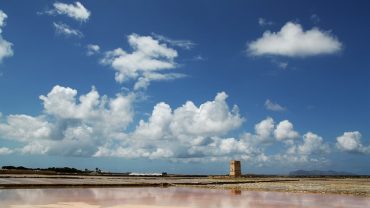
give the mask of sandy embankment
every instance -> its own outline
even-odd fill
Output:
[[[188,208],[190,207],[172,206],[167,206],[149,205],[136,205],[138,204],[132,205],[127,204],[125,205],[120,205],[105,207],[98,205],[91,205],[86,203],[76,202],[70,202],[66,203],[49,204],[45,205],[13,205],[9,207],[12,208]]]
[[[358,196],[370,197],[370,177],[341,177],[301,178],[295,177],[291,178],[287,177],[251,177],[232,179],[234,178],[221,177],[217,178],[213,177],[132,177],[102,176],[44,175],[0,175],[0,189],[9,189],[36,188],[40,189],[45,188],[84,188],[103,187],[107,188],[116,187],[125,188],[140,187],[201,187],[219,189],[236,189],[250,191],[269,191],[288,192],[334,194],[342,194]]]

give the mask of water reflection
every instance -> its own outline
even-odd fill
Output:
[[[241,195],[241,193],[242,193],[240,189],[233,189],[229,192],[233,195]]]
[[[1,207],[8,208],[135,208],[190,208],[206,207],[219,208],[292,208],[298,207],[317,208],[357,208],[370,207],[370,198],[366,198],[341,195],[299,194],[274,192],[257,192],[234,190],[219,190],[207,189],[185,188],[105,188],[41,189],[8,189],[0,190],[0,199]]]

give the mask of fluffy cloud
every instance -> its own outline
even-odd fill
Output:
[[[316,134],[309,132],[300,137],[298,132],[293,131],[293,124],[292,124],[286,120],[281,122],[277,125],[274,125],[274,120],[269,117],[255,125],[255,130],[256,134],[247,133],[243,136],[241,141],[245,141],[246,144],[255,151],[254,157],[258,157],[261,159],[255,160],[252,158],[247,159],[251,162],[259,166],[264,165],[297,166],[303,165],[305,166],[315,164],[324,164],[328,161],[326,157],[330,152],[330,148],[329,144],[325,142],[323,138]],[[282,143],[283,143],[283,149],[273,154],[267,155],[265,154],[270,146],[273,150]],[[282,130],[283,126],[285,126],[284,136],[275,133]],[[242,158],[246,159],[251,155],[244,154]]]
[[[311,165],[315,166],[324,164],[328,162],[328,160],[326,157],[330,150],[329,144],[324,142],[324,139],[318,135],[311,132],[309,132],[303,135],[303,140],[298,140],[292,141],[289,143],[285,143],[287,144],[287,148],[285,153],[279,153],[273,156],[271,160],[282,165],[287,166],[303,165],[306,167]]]
[[[268,117],[255,125],[255,134],[249,133],[245,133],[238,138],[222,136],[237,128],[241,125],[242,119],[237,113],[233,113],[224,101],[224,96],[220,92],[216,97],[214,101],[209,101],[197,107],[189,101],[179,108],[172,110],[168,104],[164,103],[159,103],[155,106],[151,115],[147,121],[141,120],[133,133],[128,136],[130,140],[118,144],[101,146],[94,156],[99,157],[107,156],[131,158],[142,157],[152,159],[165,159],[174,161],[189,162],[220,161],[224,161],[233,158],[241,159],[246,161],[250,164],[259,166],[276,164],[287,166],[323,163],[327,161],[325,156],[329,153],[330,149],[327,143],[324,142],[323,138],[313,133],[309,132],[303,135],[301,140],[298,133],[293,130],[293,124],[286,120],[281,122],[276,125],[273,119]],[[265,155],[269,146],[273,148],[280,144],[283,144],[284,150],[275,154]],[[212,122],[207,121],[212,118],[213,114],[222,116],[216,116]],[[222,126],[228,126],[228,128],[222,130]],[[280,132],[280,134],[274,134],[274,132]],[[203,109],[208,109],[202,113]],[[213,112],[212,114],[204,112]]]
[[[1,33],[0,36],[0,63],[2,62],[4,58],[10,57],[14,55],[14,52],[12,48],[13,44],[2,38]]]
[[[57,34],[64,35],[68,37],[72,36],[79,37],[79,38],[83,37],[83,33],[80,31],[76,29],[71,28],[71,27],[66,24],[62,23],[55,23],[54,21],[53,25]]]
[[[162,159],[185,162],[224,161],[232,158],[241,159],[258,166],[278,163],[301,164],[308,162],[319,162],[325,160],[325,155],[329,150],[328,146],[320,136],[309,132],[299,139],[299,133],[293,130],[293,124],[286,120],[280,122],[276,125],[272,118],[268,117],[255,125],[255,133],[244,133],[239,137],[229,137],[230,133],[240,127],[245,119],[239,115],[238,106],[230,106],[227,102],[227,94],[223,92],[218,93],[213,100],[207,101],[197,107],[191,100],[173,110],[169,104],[162,102],[155,105],[151,114],[147,120],[142,120],[133,128],[128,128],[132,124],[134,116],[133,104],[135,100],[135,94],[124,95],[118,94],[112,98],[100,95],[94,87],[87,93],[79,96],[76,89],[55,85],[48,94],[40,96],[44,109],[42,114],[38,116],[20,115],[9,115],[1,118],[0,127],[0,138],[17,141],[23,147],[12,150],[1,148],[1,154],[9,154],[15,152],[26,154],[37,154],[81,156]],[[284,148],[283,152],[266,155],[268,148],[279,144]]]
[[[189,101],[181,107],[174,110],[174,119],[171,125],[172,130],[178,134],[185,134],[207,136],[213,136],[220,135],[224,134],[233,129],[238,128],[242,124],[243,120],[240,116],[238,112],[238,107],[236,106],[233,107],[232,111],[229,111],[229,108],[226,102],[227,97],[228,97],[226,93],[222,92],[215,97],[214,101],[209,101],[199,106],[199,108]]]
[[[285,166],[303,165],[312,164],[322,164],[327,162],[326,156],[330,151],[329,144],[325,143],[323,138],[316,134],[309,132],[300,137],[298,132],[293,130],[293,124],[286,120],[282,121],[276,125],[274,121],[271,117],[268,117],[255,125],[255,135],[247,132],[242,138],[248,138],[248,145],[258,150],[260,156],[267,160],[262,160],[257,163],[259,165],[266,165],[279,164]],[[280,144],[282,142],[285,149],[272,155],[265,155],[266,149],[268,146],[273,148]]]
[[[177,51],[167,46],[166,44],[162,43],[150,36],[140,36],[136,34],[128,35],[128,44],[132,47],[133,51],[129,53],[120,48],[106,52],[104,57],[101,61],[101,63],[111,66],[116,71],[115,80],[120,83],[130,80],[137,80],[135,87],[136,89],[145,88],[148,86],[151,81],[160,80],[168,80],[183,77],[181,74],[165,73],[161,71],[176,68],[176,64],[174,60],[178,55]]]
[[[56,85],[46,96],[40,96],[40,98],[43,102],[44,108],[46,113],[57,118],[60,118],[64,120],[77,120],[81,121],[85,124],[108,128],[108,130],[117,130],[126,128],[133,118],[133,114],[132,103],[134,99],[134,95],[125,96],[121,94],[117,94],[115,98],[107,98],[107,96],[100,96],[94,87],[89,93],[79,96],[79,102],[76,101],[77,90],[70,88]]]
[[[342,43],[338,41],[338,39],[329,32],[322,31],[316,27],[306,31],[305,32],[300,24],[291,22],[287,22],[281,29],[279,32],[274,32],[266,31],[261,38],[258,39],[249,43],[247,49],[248,53],[255,56],[268,55],[276,55],[294,57],[303,57],[319,55],[324,54],[332,54],[338,52],[342,49]]]
[[[5,21],[8,16],[1,10],[0,11],[0,63],[1,63],[3,59],[9,57],[13,56],[14,53],[12,48],[13,44],[10,42],[4,39],[3,40],[2,33],[2,29],[5,25]]]
[[[138,125],[134,134],[134,138],[150,139],[154,139],[158,140],[164,138],[170,129],[169,127],[172,121],[173,116],[171,107],[167,104],[162,102],[154,106],[154,108],[150,117],[147,122],[140,120],[139,125]]]
[[[151,115],[147,121],[141,120],[135,130],[130,136],[131,137],[130,144],[125,143],[121,144],[119,148],[109,147],[110,146],[101,147],[95,156],[120,156],[131,157],[166,158],[177,159],[182,158],[189,159],[224,156],[230,154],[236,154],[242,151],[231,152],[233,148],[241,148],[247,144],[232,147],[229,145],[241,142],[233,138],[221,138],[220,136],[224,135],[240,126],[244,119],[240,117],[236,105],[231,110],[226,102],[227,95],[223,92],[217,94],[214,100],[203,103],[199,107],[195,106],[193,102],[189,101],[182,106],[172,110],[168,104],[164,103],[159,103],[155,106]]]
[[[343,151],[352,153],[356,153],[369,154],[370,152],[370,145],[368,146],[364,146],[361,141],[361,137],[362,137],[361,133],[357,131],[353,131],[355,132],[344,132],[344,134],[336,138],[337,142],[336,144],[337,148]]]
[[[233,138],[223,138],[219,137],[239,127],[244,119],[239,116],[237,105],[231,109],[226,102],[227,96],[224,92],[218,93],[213,101],[208,101],[198,106],[190,101],[172,111],[170,106],[164,103],[157,103],[148,121],[141,120],[134,131],[130,133],[126,129],[133,120],[133,110],[132,105],[136,95],[125,95],[117,94],[115,98],[100,96],[94,87],[90,92],[79,96],[77,90],[56,85],[47,95],[40,96],[44,109],[42,114],[36,117],[25,115],[12,115],[6,116],[4,121],[0,123],[0,137],[4,139],[12,139],[25,145],[18,150],[25,154],[47,154],[81,156],[92,156],[143,157],[152,159],[161,158],[194,158],[210,156],[217,157],[231,154],[232,149],[231,144],[240,143],[238,153],[242,152],[241,148],[246,148],[247,144]]]
[[[282,121],[277,125],[275,131],[274,129],[274,134],[277,140],[282,141],[290,142],[295,139],[299,137],[299,136],[298,132],[295,131],[293,127],[293,124],[287,120],[283,120],[285,121]]]
[[[272,101],[268,99],[264,102],[266,103],[264,104],[267,110],[276,111],[285,111],[286,109],[286,108],[277,103],[272,102]]]
[[[7,17],[7,13],[6,15],[1,9],[0,11],[0,34],[2,31],[2,27],[5,26],[5,21]]]
[[[47,139],[51,132],[51,125],[41,117],[34,117],[26,115],[21,114],[19,115],[9,115],[6,120],[6,124],[0,124],[0,134],[5,138],[10,138],[15,139],[19,141],[31,141],[37,139]]]
[[[84,7],[80,2],[75,2],[75,4],[67,4],[59,2],[57,2],[53,4],[54,9],[46,12],[46,13],[54,15],[54,14],[65,15],[74,19],[78,21],[84,22],[88,20],[91,14],[91,12]]]
[[[268,141],[271,137],[273,133],[275,126],[274,120],[270,117],[269,117],[264,120],[263,120],[255,125],[255,130],[257,137],[264,141]]]
[[[91,56],[96,54],[100,52],[100,46],[98,45],[93,44],[89,44],[86,46],[87,52],[87,56]]]
[[[303,143],[300,145],[294,146],[287,151],[290,153],[298,153],[302,155],[318,154],[327,153],[328,153],[330,148],[329,147],[328,145],[323,143],[323,138],[311,132],[309,132],[303,135]]]
[[[2,62],[4,58],[10,57],[14,55],[14,52],[12,46],[13,48],[13,44],[12,43],[8,41],[3,39],[0,33],[0,63]]]
[[[93,88],[89,93],[82,95],[77,99],[77,90],[56,85],[46,96],[43,95],[39,97],[43,101],[44,113],[38,117],[34,117],[26,115],[11,115],[7,116],[5,122],[0,123],[0,137],[6,139],[10,139],[18,141],[26,145],[20,150],[22,153],[39,154],[54,154],[61,155],[90,156],[96,152],[98,147],[105,143],[113,140],[122,139],[125,135],[124,131],[133,119],[133,114],[132,103],[134,100],[134,95],[127,95],[117,94],[113,99],[106,96],[100,96],[98,92]]]

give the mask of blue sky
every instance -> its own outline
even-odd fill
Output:
[[[369,54],[368,39],[370,31],[367,27],[368,12],[370,5],[367,1],[299,1],[220,1],[31,1],[0,1],[0,165],[21,165],[33,167],[70,166],[81,168],[100,168],[106,170],[123,171],[225,174],[229,159],[242,159],[243,171],[253,173],[284,173],[297,169],[329,169],[350,171],[361,174],[370,174],[370,113]]]

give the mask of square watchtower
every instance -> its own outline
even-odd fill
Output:
[[[240,161],[235,160],[231,160],[230,163],[230,176],[233,177],[240,177],[241,175],[241,165]]]

